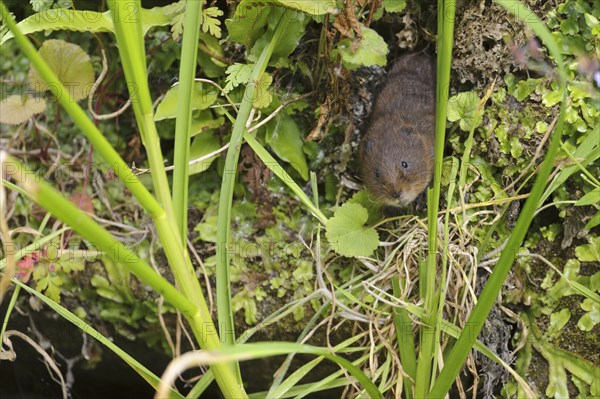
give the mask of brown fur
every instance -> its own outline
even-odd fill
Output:
[[[387,76],[384,86],[376,101],[369,119],[365,136],[360,144],[360,165],[363,182],[375,201],[394,206],[405,206],[414,200],[428,185],[433,174],[435,134],[435,63],[431,58],[423,54],[413,54],[400,57],[394,64]]]

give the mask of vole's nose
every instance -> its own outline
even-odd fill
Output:
[[[391,193],[392,198],[397,199],[399,199],[401,194],[401,192],[399,191],[395,191]]]

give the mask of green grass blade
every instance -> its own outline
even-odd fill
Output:
[[[31,43],[18,29],[14,20],[10,15],[3,2],[0,2],[0,11],[3,21],[13,34],[17,43],[34,67],[48,84],[50,90],[102,157],[113,169],[117,177],[123,182],[144,208],[149,212],[155,223],[168,259],[180,286],[202,311],[204,320],[210,321],[210,315],[206,306],[197,280],[190,262],[182,246],[173,220],[167,216],[167,212],[148,191],[97,128],[89,119],[86,114],[71,97],[68,91],[38,53]],[[163,197],[167,197],[166,208],[171,209],[170,197],[165,175],[164,184],[158,184],[163,193]],[[160,160],[160,167],[152,173],[153,177],[160,174],[160,170],[165,171]],[[136,100],[133,107],[140,107],[136,103],[141,100]],[[150,114],[148,118],[152,119],[150,103]],[[157,158],[156,154],[148,158]],[[158,158],[162,159],[162,155],[158,154]]]
[[[44,295],[17,280],[14,280],[15,284],[29,293],[35,296],[46,304],[58,314],[90,336],[98,341],[109,349],[124,361],[156,390],[161,379],[148,369],[102,334],[77,316],[59,304],[50,299]],[[177,391],[172,390],[170,397],[183,398]]]
[[[164,210],[134,174],[125,162],[118,154],[77,103],[71,97],[69,92],[39,54],[32,44],[18,29],[14,20],[1,0],[0,3],[0,11],[3,22],[14,35],[15,41],[40,75],[48,84],[49,89],[60,104],[72,118],[74,122],[93,145],[95,149],[113,169],[116,175],[127,187],[130,191],[140,202],[143,207],[152,215],[160,215]]]
[[[560,143],[564,121],[567,94],[566,87],[566,76],[560,50],[552,35],[538,17],[525,6],[512,0],[495,0],[499,4],[518,18],[522,19],[541,39],[550,51],[558,66],[562,96],[562,100],[559,119],[545,158],[530,195],[526,202],[515,227],[495,267],[466,323],[467,328],[463,331],[446,359],[445,364],[431,390],[430,397],[440,398],[445,396],[461,369],[494,303],[519,249],[537,208],[553,164]]]
[[[192,301],[198,310],[197,323],[191,322],[198,341],[201,347],[213,349],[220,347],[219,337],[213,334],[214,328],[208,308],[193,267],[183,244],[184,240],[174,216],[172,201],[163,161],[159,138],[153,118],[153,112],[147,77],[146,62],[141,19],[141,5],[139,0],[109,0],[108,4],[112,11],[115,33],[124,70],[131,96],[134,111],[152,173],[153,186],[159,201],[165,210],[161,218],[155,220],[162,244],[178,286],[186,298]],[[222,365],[217,365],[214,371],[215,377],[224,395],[234,397],[246,397],[245,393],[240,383],[240,378]],[[130,17],[123,18],[124,14]],[[183,169],[187,171],[187,166]]]
[[[586,166],[600,158],[600,126],[596,126],[592,132],[582,141],[572,154],[574,158],[583,160],[579,164]],[[545,191],[540,200],[540,206],[558,187],[562,186],[569,176],[581,169],[577,164],[564,167],[554,178]]]
[[[0,152],[0,163],[4,172],[16,180],[19,185],[26,190],[33,199],[58,218],[70,226],[83,237],[94,244],[115,262],[121,264],[161,295],[170,303],[184,314],[193,330],[195,336],[201,348],[217,349],[221,346],[203,297],[197,298],[189,298],[181,293],[134,253],[88,216],[43,180],[38,179],[34,173],[25,169],[21,163],[7,156],[5,152]],[[245,393],[228,367],[221,365],[215,365],[214,375],[225,397],[246,398]],[[200,300],[204,307],[200,309],[192,299]]]
[[[4,335],[8,326],[10,317],[15,306],[20,293],[20,287],[21,286],[17,285],[12,293],[11,298],[8,305],[6,309],[6,313],[3,318],[2,322],[2,326],[0,329],[0,342],[4,342]]]
[[[190,352],[185,354],[180,357],[180,361],[184,362],[193,361],[194,364],[206,364],[218,362],[229,362],[233,360],[246,360],[263,358],[294,353],[311,354],[309,355],[321,356],[341,366],[361,384],[371,398],[376,398],[383,399],[383,395],[379,391],[370,378],[351,362],[343,357],[332,354],[329,348],[322,348],[309,345],[284,342],[261,342],[231,346],[224,346],[218,351],[204,351]],[[170,373],[168,368],[165,374]]]
[[[106,230],[60,193],[43,180],[38,178],[34,173],[28,170],[18,161],[10,157],[5,152],[0,152],[0,163],[4,171],[12,178],[40,205],[96,246],[115,262],[121,264],[128,269],[145,283],[164,296],[166,300],[179,309],[189,317],[194,317],[197,311],[194,305],[167,281],[159,275],[133,252],[116,239]]]
[[[415,345],[413,331],[413,323],[405,308],[394,308],[393,317],[398,349],[403,370],[409,377],[403,377],[403,391],[407,399],[413,399],[413,382],[416,376],[416,362]],[[399,280],[398,276],[394,276],[392,280],[393,293],[396,298],[399,298],[401,293]]]
[[[108,0],[107,3],[111,11],[120,58],[132,102],[132,106],[143,143],[146,149],[148,162],[150,166],[153,185],[158,201],[165,210],[168,219],[174,222],[171,198],[168,181],[166,175],[159,138],[154,121],[152,103],[148,83],[145,48],[142,31],[141,2],[137,0]]]
[[[54,239],[70,229],[69,227],[64,227],[51,233],[22,248],[15,253],[15,261],[17,261],[37,250],[39,250]],[[0,270],[5,267],[6,260],[5,258],[0,261]]]
[[[284,397],[286,393],[295,387],[297,383],[310,373],[323,359],[323,357],[318,357],[303,365],[296,370],[288,377],[275,389],[270,390],[267,397],[275,399]],[[333,348],[332,352],[337,353],[351,345],[360,339],[362,339],[365,333],[361,333],[344,341]]]
[[[425,308],[423,323],[419,331],[420,335],[415,387],[415,397],[420,398],[427,397],[430,387],[432,375],[432,367],[435,345],[435,337],[438,336],[437,309],[439,293],[436,288],[438,239],[437,218],[441,188],[443,157],[445,138],[448,96],[453,39],[455,4],[455,0],[438,0],[438,45],[436,103],[435,164],[433,184],[433,188],[428,191],[428,254],[425,267],[420,267],[419,280],[424,283],[420,290]]]
[[[250,134],[244,132],[244,139],[251,147],[259,157],[264,164],[285,184],[294,192],[302,202],[323,225],[327,225],[327,218],[295,182],[289,174],[283,169],[272,155]]]
[[[348,379],[344,377],[328,381],[322,384],[319,382],[320,386],[318,390],[313,390],[315,383],[310,383],[297,385],[292,388],[280,397],[280,399],[288,398],[305,396],[307,391],[318,392],[348,385]],[[270,398],[267,391],[263,391],[265,392],[260,392],[249,394],[249,399],[259,399]]]
[[[284,12],[281,17],[270,43],[265,47],[252,72],[250,82],[247,86],[239,111],[234,124],[229,148],[227,152],[222,182],[221,186],[217,224],[217,252],[216,281],[218,321],[220,336],[224,343],[232,346],[235,341],[235,334],[231,304],[229,261],[228,253],[230,237],[231,212],[233,196],[233,189],[235,182],[240,149],[242,144],[242,135],[246,128],[246,124],[252,108],[256,90],[256,84],[265,70],[277,43],[282,36],[288,23],[287,12]],[[232,368],[237,370],[237,366]]]
[[[197,62],[198,45],[202,12],[202,1],[188,1],[186,4],[179,76],[179,82],[175,134],[173,189],[173,205],[175,217],[182,237],[182,245],[185,245],[187,234],[187,215],[189,171],[188,165],[190,154],[190,130],[192,118],[192,105],[191,101]]]

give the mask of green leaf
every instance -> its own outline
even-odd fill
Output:
[[[26,96],[24,98],[20,95],[12,95],[0,101],[0,107],[2,111],[0,113],[0,123],[6,123],[4,124],[14,125],[22,123],[26,121],[36,114],[42,113],[46,108],[46,102],[43,98]]]
[[[302,147],[303,147],[302,133],[292,118],[288,116],[283,116],[267,124],[265,140],[279,158],[291,164],[293,168],[297,170],[305,181],[308,179],[308,167]]]
[[[68,273],[70,272],[83,271],[85,267],[85,265],[84,260],[80,259],[69,259],[69,256],[65,256],[66,259],[62,259],[55,263],[60,266],[61,270]]]
[[[580,329],[584,331],[590,331],[594,328],[596,324],[600,323],[600,304],[589,298],[587,298],[580,304],[581,308],[587,312],[579,320],[577,324]]]
[[[592,96],[593,92],[589,83],[583,82],[574,81],[569,83],[568,88],[570,93],[570,97],[574,100],[584,99]]]
[[[400,12],[404,10],[406,6],[407,5],[406,0],[383,0],[382,5],[384,10],[388,12]]]
[[[561,30],[564,34],[571,35],[576,35],[579,31],[579,27],[577,18],[574,16],[569,16],[568,18],[563,20],[560,24]]]
[[[522,80],[517,83],[516,90],[510,93],[513,96],[519,101],[522,101],[528,98],[530,94],[534,92],[538,88],[540,84],[544,79],[540,78],[541,79],[532,79]]]
[[[34,11],[37,12],[45,11],[54,8],[71,8],[71,1],[69,0],[30,0],[30,3]]]
[[[346,203],[337,209],[333,217],[328,220],[327,226],[326,237],[339,255],[350,257],[369,256],[375,251],[379,243],[379,237],[377,231],[372,227],[367,227],[363,225],[368,219],[368,213],[366,209],[360,205],[355,203]]]
[[[106,288],[110,287],[110,283],[107,278],[103,276],[98,274],[94,274],[91,279],[90,282],[91,283],[93,287],[100,288]]]
[[[195,113],[193,117],[192,122],[190,129],[190,133],[192,137],[204,132],[221,127],[225,121],[223,116],[215,117],[213,113],[209,110],[202,110]]]
[[[600,225],[600,212],[597,212],[588,222],[585,227],[586,230],[590,230],[595,227],[599,225]]]
[[[114,28],[110,10],[102,13],[87,10],[83,11],[68,10],[60,8],[44,11],[32,15],[17,24],[22,33],[27,34],[46,31],[67,30],[85,32],[114,32]],[[141,9],[142,23],[142,28],[144,35],[151,27],[169,25],[172,18],[165,12],[171,5],[163,7],[157,7],[150,9]],[[0,45],[14,36],[9,32],[0,40]],[[133,18],[127,14],[122,16],[125,20]]]
[[[582,262],[600,262],[600,237],[589,236],[588,238],[589,244],[587,244],[576,247],[575,252],[578,259]]]
[[[216,243],[217,241],[217,215],[213,215],[207,217],[205,222],[199,223],[195,226],[194,231],[197,231],[199,233],[199,237],[202,241]]]
[[[75,101],[77,101],[87,97],[95,79],[92,65],[89,55],[78,45],[61,40],[55,39],[45,40],[38,52],[42,56]],[[41,92],[48,90],[48,86],[44,80],[32,66],[28,75],[29,85],[35,90]]]
[[[286,26],[281,38],[277,43],[273,51],[269,65],[280,67],[289,65],[289,55],[295,50],[299,43],[300,39],[304,34],[306,26],[310,19],[304,13],[293,11],[287,11],[286,16],[289,21]],[[248,60],[255,62],[259,59],[260,55],[265,47],[269,45],[272,40],[275,30],[277,26],[275,22],[279,20],[285,9],[277,8],[272,11],[267,31],[256,40],[249,53]]]
[[[220,148],[220,143],[218,135],[211,131],[207,132],[204,132],[196,136],[193,140],[190,149],[190,161],[204,156]],[[189,174],[191,175],[203,172],[207,170],[219,155],[215,155],[205,160],[192,164],[189,168]]]
[[[567,385],[567,378],[566,371],[560,359],[551,357],[546,359],[549,365],[549,379],[547,387],[545,392],[548,398],[569,398],[569,393]]]
[[[203,110],[214,104],[218,96],[216,91],[212,89],[208,89],[200,82],[194,82],[194,87],[192,91],[192,110]],[[153,120],[157,121],[165,119],[175,118],[177,111],[177,101],[179,84],[169,90],[158,106]]]
[[[575,206],[580,206],[598,204],[600,203],[600,188],[596,188],[586,194],[575,203]]]
[[[265,72],[264,72],[256,83],[256,88],[254,92],[253,104],[256,109],[265,108],[271,104],[272,100],[272,95],[269,89],[273,79],[271,75]]]
[[[224,52],[218,39],[210,35],[201,32],[198,37],[205,47],[200,46],[200,50],[205,54],[198,55],[197,60],[198,64],[202,69],[203,74],[209,78],[221,77],[225,72],[226,66],[220,59],[224,58]]]
[[[241,84],[247,84],[249,81],[255,64],[247,64],[235,63],[226,69],[226,74],[227,72],[226,83],[224,90],[227,92],[229,92]]]
[[[304,12],[311,15],[322,15],[332,13],[335,11],[335,0],[315,0],[311,1],[295,0],[272,0],[273,2],[283,6]]]
[[[515,158],[517,158],[521,156],[523,151],[523,147],[521,143],[517,137],[512,137],[510,140],[510,148],[511,155]]]
[[[555,312],[550,315],[550,324],[546,333],[550,337],[554,338],[563,328],[568,322],[571,316],[569,309],[565,308],[558,312]]]
[[[447,116],[448,120],[452,122],[460,120],[460,129],[468,132],[477,127],[482,123],[482,112],[477,112],[478,107],[481,100],[475,91],[463,92],[451,97],[448,101],[448,109]]]
[[[245,322],[249,325],[254,325],[257,321],[257,312],[256,301],[254,298],[254,293],[246,288],[239,291],[235,295],[232,299],[233,308],[233,312],[236,313],[242,309],[244,310]]]
[[[222,35],[220,26],[221,22],[218,18],[224,14],[221,10],[216,7],[210,7],[203,9],[202,28],[203,33],[208,33],[217,38],[221,38]]]
[[[559,90],[555,90],[557,91],[550,91],[546,93],[542,96],[542,103],[547,107],[551,107],[557,104],[561,101],[561,94]]]
[[[45,294],[49,298],[54,301],[58,303],[60,302],[60,287],[63,283],[62,279],[58,276],[50,274],[46,274],[44,277],[37,281],[36,286],[36,290]]]
[[[361,26],[361,33],[362,37],[359,42],[356,38],[352,40],[348,38],[339,42],[339,50],[344,66],[351,70],[357,69],[362,66],[369,66],[376,65],[385,66],[387,61],[386,56],[388,52],[388,47],[382,37],[375,31],[364,26]]]
[[[369,216],[367,224],[373,224],[378,221],[381,217],[383,207],[382,203],[374,202],[366,190],[362,190],[355,193],[347,202],[350,203],[355,203],[360,205],[365,208],[368,212]]]
[[[229,35],[229,40],[243,44],[247,49],[251,48],[252,44],[265,32],[269,16],[273,8],[265,3],[252,0],[242,0],[238,5],[234,13],[234,17],[225,21]]]

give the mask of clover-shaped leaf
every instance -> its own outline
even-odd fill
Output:
[[[346,203],[337,210],[332,218],[328,220],[326,234],[327,238],[334,247],[335,251],[340,255],[349,257],[370,256],[375,250],[379,243],[379,237],[377,231],[372,227],[363,226],[368,219],[368,212],[364,207],[356,203]]]

